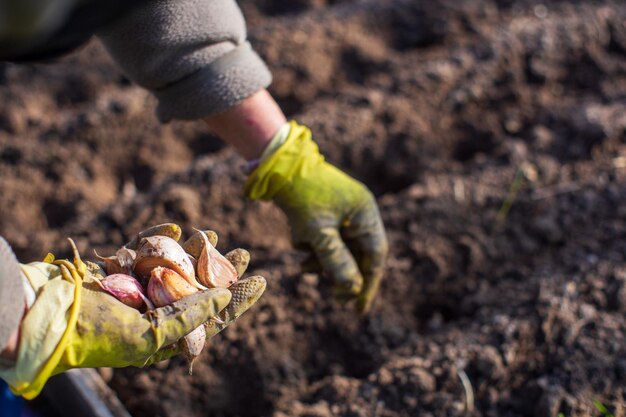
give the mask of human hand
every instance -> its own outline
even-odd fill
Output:
[[[381,281],[388,248],[384,227],[374,197],[365,186],[337,168],[324,161],[311,137],[309,128],[291,122],[291,130],[285,142],[272,154],[263,160],[260,165],[250,176],[246,185],[246,194],[253,199],[273,200],[286,214],[292,231],[292,240],[297,247],[311,250],[324,271],[335,279],[334,295],[338,301],[343,302],[353,299],[357,299],[356,308],[361,313],[368,313]]]
[[[106,367],[145,366],[170,357],[180,352],[180,347],[175,342],[206,322],[207,339],[224,329],[258,300],[265,289],[266,281],[261,277],[251,277],[239,281],[228,289],[211,289],[195,293],[170,305],[142,313],[135,309],[127,306],[102,290],[97,281],[102,270],[94,264],[82,262],[75,249],[73,262],[48,258],[49,262],[37,262],[22,266],[22,270],[37,292],[37,298],[22,321],[20,342],[14,378],[6,378],[15,393],[31,399],[38,394],[49,377],[72,368],[83,367]],[[240,277],[244,269],[239,262],[237,266]]]

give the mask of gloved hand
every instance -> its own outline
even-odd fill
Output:
[[[22,321],[17,363],[10,375],[3,371],[2,377],[9,382],[14,393],[30,399],[38,395],[49,377],[72,368],[83,367],[109,367],[144,366],[170,357],[180,352],[175,342],[203,323],[218,316],[218,323],[209,324],[208,339],[227,326],[259,299],[265,288],[265,280],[260,277],[253,277],[242,280],[229,289],[211,289],[193,294],[170,305],[143,313],[125,305],[101,289],[92,277],[96,270],[82,262],[75,249],[73,262],[66,260],[47,262],[37,262],[22,266],[22,271],[37,291],[37,298]]]
[[[374,197],[364,185],[325,161],[312,139],[310,129],[291,121],[289,133],[282,144],[268,156],[264,155],[259,165],[249,176],[245,189],[246,195],[252,199],[273,200],[286,214],[291,227],[293,243],[298,247],[312,250],[324,271],[335,279],[334,295],[340,301],[357,300],[356,309],[362,313],[368,312],[381,280],[388,248],[384,227]],[[276,137],[269,146],[275,145]]]

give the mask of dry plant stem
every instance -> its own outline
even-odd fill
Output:
[[[463,386],[465,392],[466,402],[465,406],[467,412],[472,413],[474,409],[474,395],[473,388],[471,382],[469,378],[463,369],[459,368],[457,372]]]
[[[525,177],[522,170],[519,168],[512,183],[507,196],[497,214],[496,219],[496,225],[499,229],[503,225],[505,220],[517,197],[517,196],[525,181]]]
[[[535,167],[531,163],[523,162],[516,172],[514,179],[511,185],[507,196],[496,216],[496,230],[503,226],[507,216],[515,201],[520,190],[527,182],[532,183],[536,181],[538,175]]]

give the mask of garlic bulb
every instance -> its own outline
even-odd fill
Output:
[[[206,234],[201,232],[204,241],[204,245],[197,263],[197,272],[200,283],[208,287],[217,288],[228,288],[238,280],[238,273],[234,266],[222,255],[215,248],[210,242]]]
[[[164,236],[153,236],[142,239],[137,250],[133,268],[134,272],[141,276],[147,277],[151,275],[151,271],[157,267],[163,267],[171,269],[184,278],[189,284],[198,289],[206,289],[196,279],[193,265],[187,254],[179,244],[171,238]]]
[[[149,310],[150,309],[154,309],[154,305],[146,297],[142,286],[134,277],[124,274],[117,274],[109,275],[97,281],[103,289],[125,304],[136,309],[140,309],[145,303]]]
[[[147,290],[149,299],[158,307],[168,305],[184,297],[193,294],[199,290],[190,284],[179,274],[175,271],[171,269],[163,267],[156,267],[151,272]]]

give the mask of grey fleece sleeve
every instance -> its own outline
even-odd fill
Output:
[[[271,83],[271,76],[268,69],[246,40],[245,22],[242,13],[234,0],[156,0],[147,2],[116,21],[98,34],[107,49],[122,69],[133,81],[151,91],[158,100],[157,116],[164,122],[174,119],[195,119],[227,110]]]

